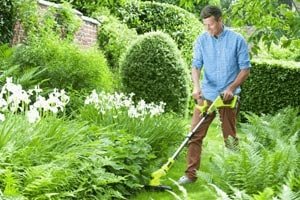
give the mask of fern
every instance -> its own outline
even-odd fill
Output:
[[[44,118],[39,123],[32,125],[27,123],[26,118],[20,115],[8,115],[5,121],[0,124],[1,143],[0,160],[0,188],[5,198],[9,195],[20,198],[39,199],[123,199],[141,188],[140,179],[146,175],[142,168],[149,165],[149,160],[154,158],[150,156],[151,147],[145,143],[145,140],[127,133],[121,132],[107,132],[108,128],[100,128],[86,124],[86,122],[66,120],[48,116]]]
[[[258,193],[260,194],[256,194],[253,196],[253,200],[268,200],[272,199],[273,195],[274,197],[274,193],[273,189],[266,187],[268,188],[266,188],[261,192]]]
[[[241,141],[240,146],[240,150],[236,152],[226,150],[222,153],[218,152],[211,161],[206,172],[199,173],[199,177],[208,182],[213,184],[230,196],[234,193],[234,188],[241,191],[245,191],[247,194],[254,195],[254,199],[267,199],[271,196],[276,196],[280,191],[280,186],[287,183],[291,192],[295,192],[299,191],[299,178],[294,177],[299,177],[300,159],[300,154],[298,145],[300,125],[299,121],[298,110],[293,110],[288,108],[283,110],[274,116],[266,115],[262,116],[252,115],[247,115],[250,123],[242,124],[242,129],[246,136],[245,140]],[[285,193],[288,193],[287,188]]]
[[[188,194],[186,189],[182,186],[177,183],[178,182],[170,178],[168,179],[175,184],[178,188],[179,190],[182,194],[182,199],[179,195],[172,191],[168,190],[165,190],[169,193],[177,200],[187,200],[188,198]]]
[[[282,188],[281,192],[278,197],[280,198],[278,199],[285,200],[299,200],[300,196],[298,193],[298,195],[294,192],[286,185],[283,185]]]
[[[272,149],[276,144],[278,139],[284,142],[288,142],[294,135],[296,141],[299,141],[300,125],[300,119],[299,115],[300,111],[298,108],[292,108],[288,107],[283,109],[273,116],[269,115],[264,115],[260,116],[253,114],[249,113],[245,115],[248,120],[248,123],[241,124],[241,130],[249,137],[253,137],[266,148]]]
[[[226,192],[225,192],[217,186],[213,184],[210,184],[215,190],[217,192],[217,196],[220,197],[216,200],[232,200]]]
[[[19,182],[16,176],[12,170],[13,169],[7,168],[4,175],[4,180],[5,188],[3,194],[6,196],[16,196],[20,195],[19,190]]]

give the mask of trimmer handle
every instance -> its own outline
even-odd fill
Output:
[[[222,93],[224,92],[220,93],[220,97],[224,102],[224,93]],[[229,100],[228,100],[225,102],[233,100],[231,99]]]
[[[225,102],[224,103],[222,94],[221,93],[209,107],[208,104],[206,100],[203,101],[203,105],[196,105],[196,106],[200,111],[203,114],[209,114],[215,111],[216,109],[221,108],[227,107],[228,108],[236,108],[236,105],[238,100],[238,96],[236,95],[234,95],[232,99],[228,102]]]
[[[217,98],[214,103],[215,103],[215,107],[217,108],[224,107],[235,108],[237,103],[238,97],[237,95],[234,95],[232,99],[227,102],[227,101],[225,102],[223,101],[224,95],[222,92],[218,98],[217,96]]]

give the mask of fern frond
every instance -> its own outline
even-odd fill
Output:
[[[228,196],[229,195],[217,186],[214,184],[208,184],[213,187],[217,193],[218,197],[218,199],[216,200],[233,200]]]
[[[19,188],[19,181],[16,176],[16,174],[11,170],[13,169],[7,168],[4,175],[5,177],[5,178],[4,182],[5,186],[3,194],[6,196],[16,196],[20,195]]]
[[[187,200],[188,198],[188,194],[186,189],[182,186],[178,184],[178,182],[170,178],[168,179],[173,182],[178,188],[181,193],[182,193],[183,199],[183,200]]]
[[[281,199],[279,200],[298,200],[300,197],[295,193],[291,190],[291,188],[286,185],[283,185],[282,188],[281,192],[278,197]]]
[[[258,194],[253,195],[253,200],[268,200],[272,199],[273,195],[274,195],[274,191],[270,188],[265,188],[263,192],[259,192]]]

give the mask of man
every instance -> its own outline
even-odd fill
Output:
[[[248,48],[244,38],[239,34],[234,32],[223,25],[222,18],[222,12],[218,7],[209,5],[203,8],[200,15],[207,31],[198,37],[195,43],[192,72],[192,78],[194,87],[192,95],[199,105],[203,105],[204,98],[210,105],[221,93],[223,96],[223,101],[230,101],[234,95],[238,95],[241,91],[240,86],[247,78],[250,72],[250,62]],[[188,145],[187,162],[187,168],[184,176],[179,179],[178,183],[182,185],[185,184],[195,182],[197,178],[197,171],[200,166],[200,159],[202,148],[202,142],[212,121],[216,113],[212,113],[201,125],[190,140]],[[236,129],[237,109],[225,108],[219,108],[218,110],[220,117],[225,146],[228,146],[229,136],[237,143]],[[192,119],[191,126],[192,130],[202,118],[199,109],[195,108]],[[202,69],[204,70],[203,79],[200,86],[200,73]]]

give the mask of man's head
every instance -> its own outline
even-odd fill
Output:
[[[209,34],[214,35],[212,36],[217,36],[221,33],[223,28],[222,17],[222,13],[221,9],[216,6],[208,5],[202,9],[200,16],[205,27]]]

